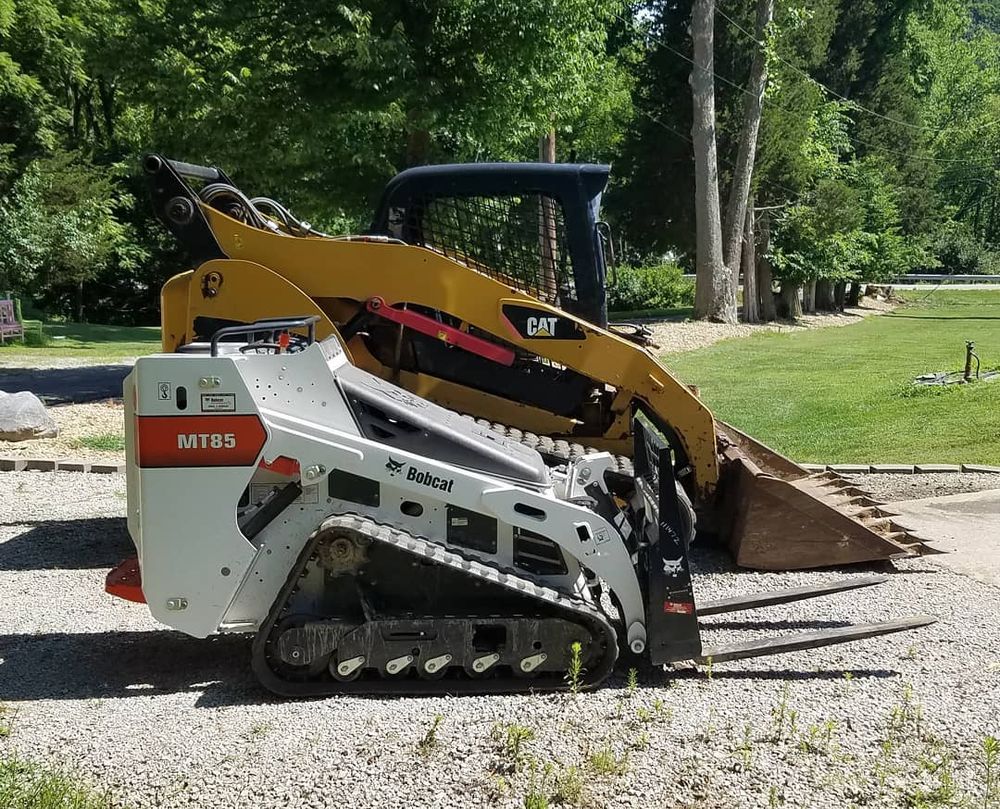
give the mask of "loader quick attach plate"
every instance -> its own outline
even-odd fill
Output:
[[[645,503],[645,546],[639,555],[645,578],[648,648],[652,663],[659,664],[698,657],[701,653],[697,612],[694,598],[687,550],[684,543],[671,448],[665,436],[645,413],[638,409],[633,418],[635,484]]]

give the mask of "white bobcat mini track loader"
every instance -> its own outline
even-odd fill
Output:
[[[715,650],[702,649],[698,617],[800,599],[877,583],[885,577],[870,577],[695,605],[687,556],[692,519],[673,482],[669,445],[640,410],[634,414],[636,477],[625,490],[609,453],[595,453],[549,469],[537,452],[350,365],[336,338],[316,342],[313,317],[263,321],[220,329],[210,340],[175,353],[140,358],[126,381],[128,526],[138,554],[108,574],[107,591],[146,604],[156,620],[199,638],[218,632],[255,633],[251,665],[263,685],[279,694],[305,696],[339,692],[412,692],[438,688],[452,693],[564,687],[572,659],[583,664],[583,686],[595,686],[611,672],[621,645],[657,664],[710,657],[717,661],[818,646],[923,626],[934,619],[923,617],[780,637]]]

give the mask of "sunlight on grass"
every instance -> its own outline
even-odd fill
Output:
[[[160,350],[160,327],[130,327],[83,324],[45,323],[42,328],[43,338],[40,342],[33,328],[25,345],[17,342],[0,346],[0,363],[6,356],[35,357],[69,357],[96,361],[117,359],[154,353]]]
[[[20,759],[0,757],[0,807],[15,809],[107,809],[112,805],[109,797],[101,794],[78,782],[69,776]]]
[[[109,433],[106,434],[83,436],[79,438],[74,442],[77,447],[100,451],[115,452],[124,451],[125,447],[124,435]]]
[[[791,334],[763,333],[668,357],[666,363],[683,381],[699,385],[704,399],[715,415],[801,462],[956,462],[1000,464],[1000,382],[935,389],[914,389],[912,379],[925,372],[963,369],[966,340],[974,340],[984,368],[1000,368],[1000,292],[939,290],[930,294],[920,291],[907,293],[908,305],[890,314],[868,318],[855,325]]]

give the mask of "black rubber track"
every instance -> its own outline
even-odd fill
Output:
[[[292,680],[282,678],[271,664],[272,651],[277,639],[273,631],[279,620],[286,618],[285,608],[294,594],[300,576],[313,557],[314,549],[322,534],[336,527],[360,533],[373,542],[385,543],[398,550],[437,564],[447,565],[482,580],[485,584],[508,588],[523,596],[536,599],[543,610],[555,617],[567,618],[587,628],[593,639],[592,648],[604,650],[600,661],[582,673],[580,688],[594,688],[611,673],[618,655],[617,634],[607,618],[598,608],[583,599],[557,591],[525,573],[487,564],[426,539],[414,536],[355,514],[329,517],[311,538],[300,555],[266,620],[257,633],[252,648],[252,667],[261,684],[278,695],[290,697],[322,697],[337,694],[514,693],[518,692],[566,690],[570,687],[564,676],[542,676],[534,678],[449,676],[439,680],[370,678],[347,682],[330,679]]]

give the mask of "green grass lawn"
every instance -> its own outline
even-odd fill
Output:
[[[966,339],[975,341],[984,368],[1000,368],[1000,292],[939,290],[928,296],[924,291],[907,293],[909,304],[891,314],[868,318],[855,325],[788,334],[765,333],[667,357],[665,362],[683,381],[701,386],[703,398],[718,418],[729,422],[774,448],[802,462],[935,462],[1000,464],[1000,382],[917,389],[911,379],[924,372],[963,369]]]
[[[31,338],[25,346],[19,342],[9,343],[0,348],[0,362],[6,357],[70,357],[97,361],[108,360],[153,353],[160,350],[160,327],[129,327],[63,323],[45,323],[43,327],[47,345],[31,345]],[[29,327],[29,333],[34,332],[34,328]]]

